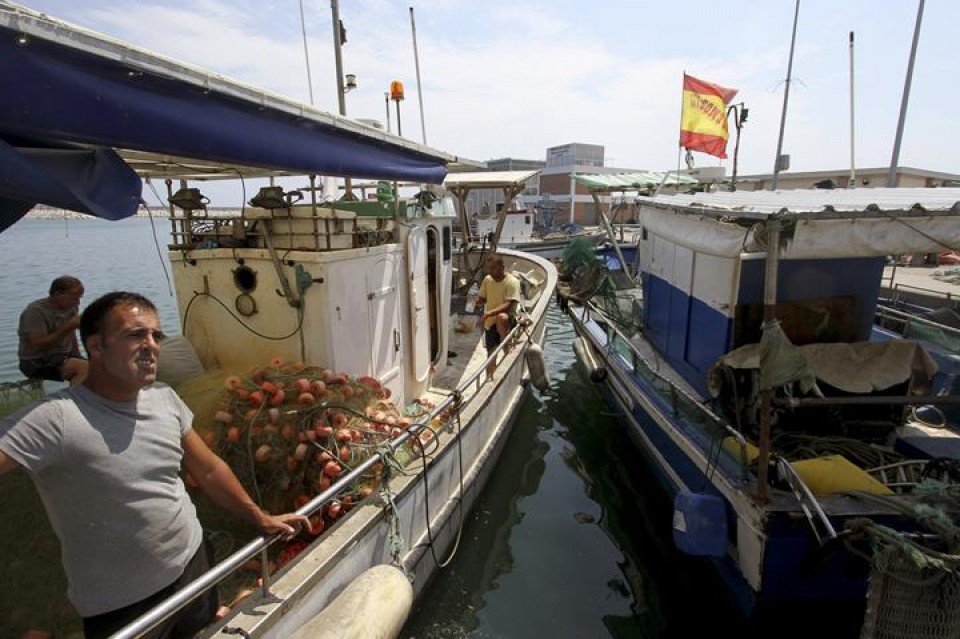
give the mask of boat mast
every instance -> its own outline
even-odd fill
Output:
[[[337,79],[337,88],[339,112],[340,116],[346,116],[346,108],[344,80],[341,49],[343,44],[340,18],[338,0],[331,0],[331,5],[333,25],[333,34],[335,49],[335,67]],[[353,200],[352,185],[352,180],[348,177],[344,179],[344,194],[343,199],[348,200]]]
[[[918,8],[910,56],[903,92],[897,128],[891,162],[886,183],[886,187],[896,187],[898,161],[912,78],[925,0],[919,0]]]
[[[305,25],[305,18],[303,4],[303,0],[299,0],[299,7],[300,13],[302,34],[307,75],[308,87],[311,106],[314,106],[314,96],[312,84],[312,76],[308,48],[308,44]]]
[[[411,24],[413,45],[415,61],[416,76],[421,125],[422,137],[423,144],[427,145],[427,140],[425,128],[425,120],[423,104],[421,79],[416,34],[416,30],[414,14],[414,8],[409,6]]]
[[[781,168],[781,157],[785,125],[785,121],[788,103],[790,85],[792,78],[792,68],[795,46],[799,8],[800,0],[796,0],[791,43],[788,61],[788,67],[785,85],[779,134],[774,167],[772,186],[772,190],[777,190],[778,186],[779,172]]]
[[[855,158],[855,97],[854,64],[854,32],[850,31],[849,38],[850,94],[850,174],[848,182],[848,188],[856,188]]]

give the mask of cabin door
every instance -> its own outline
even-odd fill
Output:
[[[366,274],[366,284],[368,304],[369,321],[368,325],[371,350],[371,374],[386,385],[400,373],[400,313],[398,301],[399,257],[393,254],[387,254],[373,264]]]
[[[423,227],[415,227],[410,230],[407,240],[408,266],[409,270],[411,342],[411,364],[414,378],[418,382],[424,381],[430,373],[430,327],[429,314],[430,294],[427,275],[427,240]]]

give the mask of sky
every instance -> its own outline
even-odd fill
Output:
[[[413,8],[427,144],[450,153],[479,161],[507,157],[544,160],[546,148],[574,142],[604,145],[606,166],[630,169],[663,170],[677,167],[682,73],[738,90],[735,100],[750,109],[739,140],[738,174],[771,173],[776,155],[795,6],[795,0],[752,0],[653,2],[642,0],[406,0],[341,0],[338,8],[348,36],[342,50],[343,72],[356,75],[358,87],[345,95],[347,116],[385,121],[389,107],[392,131],[397,133],[396,104],[384,101],[392,79],[405,83],[406,100],[400,104],[402,135],[423,142],[411,18]],[[792,172],[850,168],[851,164],[850,31],[854,31],[854,155],[856,168],[890,167],[919,4],[918,0],[801,0],[783,142]],[[306,103],[311,102],[303,35],[306,31],[314,106],[337,114],[338,108],[330,0],[31,0],[27,6],[161,54]],[[960,89],[960,57],[955,32],[960,20],[960,1],[933,0],[925,3],[898,165],[960,174],[960,159],[952,144],[960,139],[960,120],[952,114]],[[733,167],[733,132],[725,161],[696,152],[695,165]]]

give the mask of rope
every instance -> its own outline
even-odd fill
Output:
[[[424,504],[424,514],[430,552],[437,567],[444,568],[450,563],[458,551],[463,529],[463,485],[462,436],[461,438],[462,427],[461,416],[462,396],[459,391],[454,391],[454,405],[457,428],[456,438],[457,442],[459,483],[456,500],[458,512],[458,524],[457,533],[452,547],[447,557],[442,561],[436,556],[435,542],[430,519],[429,486],[429,470],[427,462],[425,446],[422,442],[418,447],[423,464]],[[435,432],[432,441],[436,442],[438,438],[435,431],[425,426],[424,428]]]
[[[380,496],[383,502],[384,513],[388,523],[387,540],[393,564],[401,570],[411,583],[415,577],[402,562],[402,556],[406,545],[400,529],[400,515],[390,488],[393,472],[404,473],[402,466],[395,456],[395,451],[385,442],[377,449],[383,464],[384,469],[380,485]]]
[[[303,325],[304,315],[302,307],[297,309],[298,319],[297,325],[289,334],[281,336],[271,336],[259,332],[247,324],[231,311],[227,305],[217,297],[210,293],[194,291],[194,295],[188,303],[184,311],[182,331],[186,337],[188,324],[187,321],[192,305],[199,297],[209,297],[218,304],[239,324],[249,332],[263,339],[274,341],[283,341],[298,334],[301,330]]]

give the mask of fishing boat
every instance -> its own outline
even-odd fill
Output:
[[[528,182],[539,174],[539,170],[519,171],[486,171],[450,172],[443,182],[444,189],[454,197],[462,216],[460,229],[469,229],[473,235],[461,232],[463,242],[474,241],[537,255],[549,259],[559,258],[570,241],[575,238],[586,239],[598,244],[607,236],[601,231],[583,229],[573,230],[544,225],[535,211],[525,208],[517,203],[517,198],[524,190]],[[467,213],[467,198],[471,192],[480,189],[499,189],[503,195],[503,203],[498,215],[491,217],[479,217],[474,220]]]
[[[254,537],[181,592],[114,636],[138,637],[195,597],[259,558],[259,584],[236,598],[202,636],[234,635],[249,637],[395,636],[424,585],[458,548],[462,524],[498,459],[529,381],[543,388],[542,350],[545,315],[557,280],[554,266],[540,257],[502,250],[507,268],[521,280],[523,299],[518,327],[488,356],[473,317],[458,318],[450,309],[483,273],[482,253],[470,242],[453,247],[453,202],[433,192],[457,157],[175,61],[5,1],[0,0],[0,162],[0,221],[5,229],[36,204],[118,220],[140,209],[142,184],[166,184],[169,251],[183,335],[163,342],[159,377],[176,378],[185,398],[199,394],[192,380],[225,379],[194,404],[195,424],[212,442],[236,440],[260,462],[279,462],[284,495],[302,478],[314,478],[313,492],[299,491],[294,506],[325,530],[285,555],[282,567],[274,568],[281,539]],[[423,185],[416,197],[368,202],[319,202],[318,176],[414,182]],[[235,215],[214,216],[202,189],[217,179],[297,178],[299,189],[272,182],[255,194],[246,193]],[[316,473],[305,466],[330,448],[340,455]],[[334,445],[328,422],[343,421]]]
[[[915,551],[911,558],[948,557],[938,571],[917,567],[886,582],[889,588],[909,583],[947,583],[946,597],[956,592],[958,562],[949,530],[932,531],[919,522],[929,493],[921,489],[936,480],[941,494],[953,494],[960,476],[959,356],[917,332],[908,337],[876,322],[882,275],[888,256],[955,248],[960,227],[960,190],[918,188],[673,194],[639,197],[640,232],[636,245],[638,269],[606,278],[601,265],[586,263],[579,274],[562,274],[557,294],[579,333],[574,347],[674,501],[673,535],[680,550],[709,559],[746,615],[760,615],[781,605],[802,604],[807,614],[816,614],[814,604],[885,607],[902,617],[936,619],[936,596],[911,594],[902,605],[874,590],[892,563],[871,553],[884,540]]]

